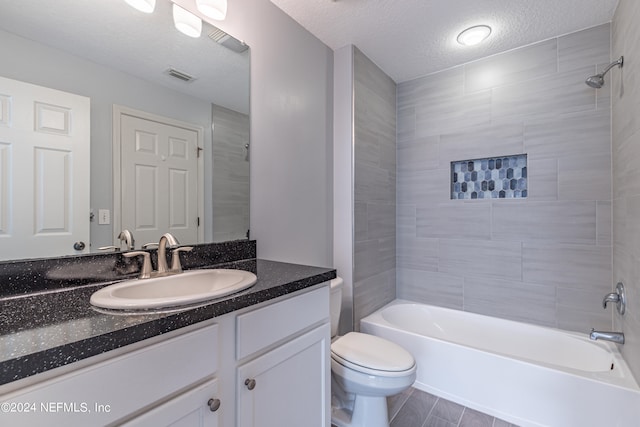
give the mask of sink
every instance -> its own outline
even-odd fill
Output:
[[[187,271],[174,275],[145,279],[139,279],[129,280],[105,287],[92,294],[90,301],[92,305],[103,308],[127,310],[168,308],[192,304],[222,297],[249,288],[257,281],[256,275],[248,271],[231,269],[204,269]]]

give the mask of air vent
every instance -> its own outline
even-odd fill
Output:
[[[208,33],[208,37],[215,42],[220,44],[237,53],[241,53],[247,50],[248,46],[243,42],[231,36],[218,28],[212,26],[212,30]]]
[[[171,68],[167,70],[167,74],[171,76],[186,82],[190,82],[194,80],[196,78],[184,72],[178,70],[174,68]]]

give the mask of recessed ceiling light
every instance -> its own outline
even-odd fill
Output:
[[[467,46],[471,46],[476,45],[480,43],[486,39],[491,33],[491,27],[484,25],[478,25],[466,29],[459,34],[457,38],[458,43]]]

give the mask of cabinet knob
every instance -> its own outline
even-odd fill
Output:
[[[254,389],[256,385],[256,381],[253,379],[246,379],[244,383],[250,391]]]
[[[207,405],[208,405],[211,412],[216,412],[220,407],[221,403],[220,399],[216,399],[212,398],[208,400]]]

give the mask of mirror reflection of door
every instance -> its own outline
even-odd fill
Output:
[[[43,257],[89,252],[89,180],[72,178],[89,176],[90,154],[90,98],[6,78],[0,77],[0,259]]]
[[[119,233],[120,229],[129,229],[133,234],[138,249],[143,244],[157,242],[162,234],[170,232],[182,243],[193,243],[202,241],[199,230],[199,201],[198,197],[202,184],[199,180],[199,151],[202,129],[197,126],[139,112],[128,111],[116,115],[119,122],[120,166],[120,226],[114,232]]]

